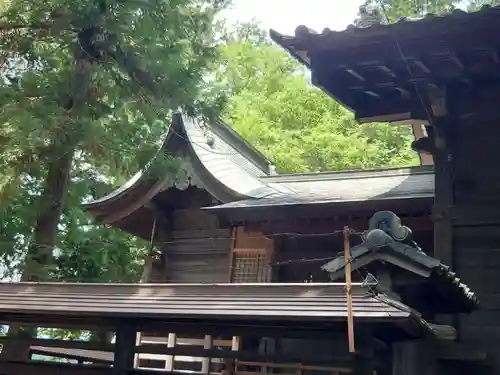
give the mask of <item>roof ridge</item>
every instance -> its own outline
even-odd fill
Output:
[[[335,171],[329,172],[312,172],[300,173],[282,174],[271,176],[264,176],[260,178],[267,182],[283,183],[286,182],[312,181],[327,180],[337,180],[360,179],[397,176],[401,176],[421,174],[427,174],[434,173],[434,166],[414,166],[416,167],[396,168],[375,169],[361,170]]]

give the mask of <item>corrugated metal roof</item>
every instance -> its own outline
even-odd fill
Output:
[[[83,317],[99,316],[104,317],[167,318],[191,319],[196,318],[233,318],[250,320],[271,318],[275,320],[334,320],[347,318],[345,285],[336,283],[326,284],[81,284],[59,283],[0,283],[0,314],[41,315],[65,315]],[[399,303],[371,295],[367,289],[358,284],[353,284],[353,314],[358,319],[385,321],[409,318],[411,314],[410,308]]]

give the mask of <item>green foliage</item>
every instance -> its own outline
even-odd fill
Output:
[[[383,124],[361,125],[356,124],[351,114],[324,93],[308,84],[306,73],[300,66],[278,47],[262,39],[262,35],[252,36],[253,25],[241,25],[238,35],[242,35],[246,38],[230,40],[221,48],[222,68],[216,81],[224,83],[229,100],[225,118],[241,135],[258,148],[273,161],[280,170],[291,172],[342,170],[348,169],[415,165],[418,161],[417,156],[410,148],[412,136],[409,127],[393,128]]]
[[[441,14],[448,13],[457,8],[464,9],[471,11],[477,10],[484,5],[500,5],[500,0],[366,0],[365,5],[381,8],[386,12],[387,16],[391,22],[397,21],[399,17],[414,17],[416,18],[425,16],[427,14]]]
[[[210,106],[201,94],[207,90],[203,79],[209,65],[217,55],[214,17],[226,4],[226,0],[179,0],[174,2],[163,0],[109,0],[82,2],[59,0],[42,1],[13,0],[4,4],[0,14],[0,79],[0,220],[0,262],[6,277],[19,277],[25,263],[23,259],[31,244],[43,239],[43,245],[56,255],[54,260],[32,253],[26,262],[52,263],[49,276],[57,280],[119,282],[138,281],[140,273],[140,259],[146,248],[144,243],[121,232],[94,223],[78,208],[83,201],[105,193],[120,184],[149,161],[159,146],[158,141],[166,130],[172,110],[183,107],[191,112],[202,111]],[[53,169],[66,159],[71,167],[58,175]],[[40,221],[48,215],[56,218],[54,224],[42,228]],[[175,168],[174,161],[168,157],[162,167]],[[60,201],[63,207],[60,213],[55,208]],[[53,231],[58,233],[56,238],[45,232]],[[64,187],[57,191],[50,185]],[[223,102],[217,96],[212,102]]]
[[[399,17],[416,17],[414,18],[422,17],[428,13],[437,14],[450,12],[463,2],[455,0],[375,0],[367,0],[365,4],[385,9],[384,10],[391,22],[397,21]]]

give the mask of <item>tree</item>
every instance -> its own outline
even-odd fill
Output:
[[[216,55],[213,21],[217,12],[225,6],[226,0],[180,0],[173,2],[162,0],[100,0],[81,2],[61,0],[43,1],[12,0],[0,15],[0,60],[3,82],[0,86],[0,125],[2,196],[2,209],[11,214],[22,214],[23,223],[18,223],[10,216],[3,220],[12,220],[2,236],[15,244],[14,250],[27,250],[21,280],[42,281],[58,274],[52,265],[58,232],[71,233],[72,227],[86,224],[81,220],[75,224],[75,210],[65,204],[82,172],[88,173],[85,179],[90,187],[90,173],[95,178],[119,176],[131,167],[135,169],[153,154],[154,142],[165,129],[164,122],[173,108],[184,107],[191,111],[204,108],[198,94],[203,91],[203,79],[207,65]],[[28,212],[22,198],[30,198],[34,207]],[[58,261],[67,261],[72,258],[67,254]],[[22,229],[23,233],[14,233],[13,226]],[[90,195],[88,191],[77,195],[81,198]],[[88,246],[93,242],[86,238],[83,243]],[[141,149],[136,155],[131,151]]]
[[[221,47],[221,72],[215,80],[223,86],[229,102],[224,117],[238,132],[270,158],[280,170],[288,172],[323,171],[410,165],[418,163],[417,155],[410,149],[412,136],[409,127],[392,128],[385,124],[359,125],[354,121],[352,114],[321,91],[311,86],[307,81],[307,74],[301,66],[278,47],[263,38],[262,34],[253,32],[255,25],[240,25],[227,44]]]
[[[423,0],[419,1],[397,0],[367,0],[365,5],[382,8],[383,13],[384,11],[391,22],[397,21],[399,17],[416,17],[414,18],[422,17],[429,13],[438,14],[450,12],[463,2],[455,0]]]
[[[37,203],[37,217],[29,252],[32,259],[27,259],[23,276],[24,280],[37,280],[47,278],[40,270],[37,264],[49,264],[56,237],[57,227],[62,212],[72,165],[75,161],[103,167],[102,159],[113,157],[113,150],[120,149],[120,168],[125,168],[130,158],[123,159],[123,147],[132,150],[139,145],[144,150],[152,137],[159,139],[158,119],[168,115],[169,110],[182,106],[190,106],[199,91],[206,65],[214,56],[214,31],[211,25],[215,13],[224,5],[223,1],[179,1],[173,6],[162,0],[143,2],[131,1],[83,2],[33,2],[14,0],[2,15],[3,28],[2,49],[10,53],[5,63],[17,60],[24,61],[24,68],[18,68],[5,75],[7,83],[1,87],[4,100],[2,117],[7,149],[19,155],[18,164],[10,165],[11,169],[9,185],[19,184],[24,173],[37,162],[40,169],[45,165],[43,186]],[[23,158],[31,161],[20,166]],[[108,164],[104,172],[110,172]]]

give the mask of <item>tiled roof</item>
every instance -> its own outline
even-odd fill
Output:
[[[476,296],[467,285],[462,282],[455,272],[452,272],[451,268],[443,264],[438,260],[426,254],[417,247],[407,244],[399,242],[390,242],[383,246],[379,246],[373,247],[365,243],[356,246],[351,249],[351,266],[353,270],[367,265],[375,261],[380,261],[387,262],[429,279],[431,283],[439,283],[442,291],[444,289],[447,298],[451,301],[459,301],[457,305],[462,312],[469,312],[478,307],[479,302]],[[344,277],[345,273],[345,263],[343,255],[339,255],[337,258],[325,264],[322,268],[329,273],[332,280],[337,280]]]
[[[320,34],[301,25],[297,28],[294,36],[287,36],[271,29],[271,38],[311,71],[313,83],[352,111],[359,122],[391,122],[411,120],[429,121],[430,108],[426,101],[426,95],[429,90],[444,85],[453,85],[455,95],[460,94],[470,98],[469,87],[488,85],[500,85],[497,73],[497,54],[500,47],[500,7],[485,6],[480,11],[468,13],[460,10],[441,16],[429,15],[418,20],[403,20],[388,25],[377,24],[364,28],[351,27],[342,31],[323,30]],[[457,117],[472,112],[468,105],[461,105]]]
[[[500,6],[483,5],[477,12],[466,12],[458,8],[452,12],[438,15],[430,13],[420,18],[411,18],[401,17],[397,22],[386,24],[377,24],[364,28],[358,28],[351,25],[345,30],[337,31],[325,28],[320,34],[304,25],[296,27],[295,36],[288,36],[271,29],[269,34],[273,40],[287,50],[307,66],[311,63],[305,52],[307,51],[306,43],[312,43],[311,48],[318,45],[328,43],[329,47],[336,49],[351,48],[363,45],[371,41],[376,42],[385,37],[393,38],[396,34],[398,38],[404,38],[411,35],[417,30],[422,38],[435,33],[439,28],[448,33],[460,28],[462,32],[464,23],[473,22],[479,19],[480,21],[497,20],[500,16]],[[455,28],[450,31],[450,27]]]

